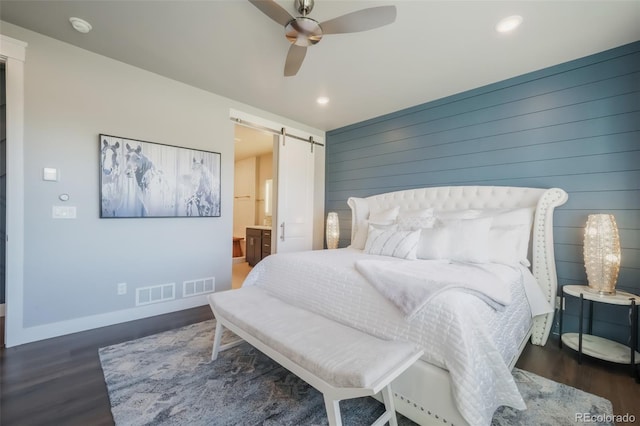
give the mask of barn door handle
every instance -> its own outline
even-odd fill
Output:
[[[281,226],[280,224],[281,230],[281,235],[280,237],[282,241],[285,241],[285,222],[282,222]]]

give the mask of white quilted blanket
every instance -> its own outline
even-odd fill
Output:
[[[355,262],[356,269],[386,298],[392,302],[410,319],[423,308],[434,297],[441,292],[453,289],[470,293],[475,295],[497,310],[503,310],[505,306],[511,303],[511,293],[509,283],[502,280],[500,276],[491,270],[491,265],[468,263],[453,262],[446,260],[409,260],[398,262],[390,262],[386,260],[362,260]]]
[[[425,350],[424,361],[445,368],[450,372],[454,398],[461,414],[471,425],[489,425],[496,409],[504,404],[521,410],[526,407],[513,380],[508,364],[518,352],[518,347],[531,326],[531,312],[521,283],[522,279],[519,271],[497,264],[494,269],[504,280],[511,283],[512,301],[504,311],[496,311],[474,295],[452,289],[435,295],[425,307],[408,320],[398,308],[378,292],[355,268],[355,261],[370,259],[382,259],[382,257],[364,254],[360,250],[346,249],[314,251],[271,255],[255,266],[242,286],[258,285],[285,301],[382,338],[413,341]],[[396,261],[385,256],[385,260]]]

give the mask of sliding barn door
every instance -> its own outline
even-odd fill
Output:
[[[308,250],[312,250],[314,212],[313,208],[314,194],[314,154],[311,143],[281,135],[278,148],[277,197],[277,221],[274,225],[276,252],[290,252]]]

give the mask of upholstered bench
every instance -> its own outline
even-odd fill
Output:
[[[216,327],[212,352],[212,360],[216,359],[219,351],[228,348],[219,346],[224,326],[315,388],[323,394],[330,426],[342,425],[339,405],[340,400],[373,395],[380,393],[386,410],[373,424],[382,425],[386,423],[397,425],[390,383],[418,359],[424,352],[409,342],[383,340],[334,321],[323,316],[291,305],[271,295],[260,287],[244,287],[240,289],[215,293],[208,296],[210,305],[216,318]]]

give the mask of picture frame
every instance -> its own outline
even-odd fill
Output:
[[[220,217],[221,213],[221,186],[220,182],[221,160],[220,153],[150,142],[104,134],[99,134],[100,194],[100,218]]]

